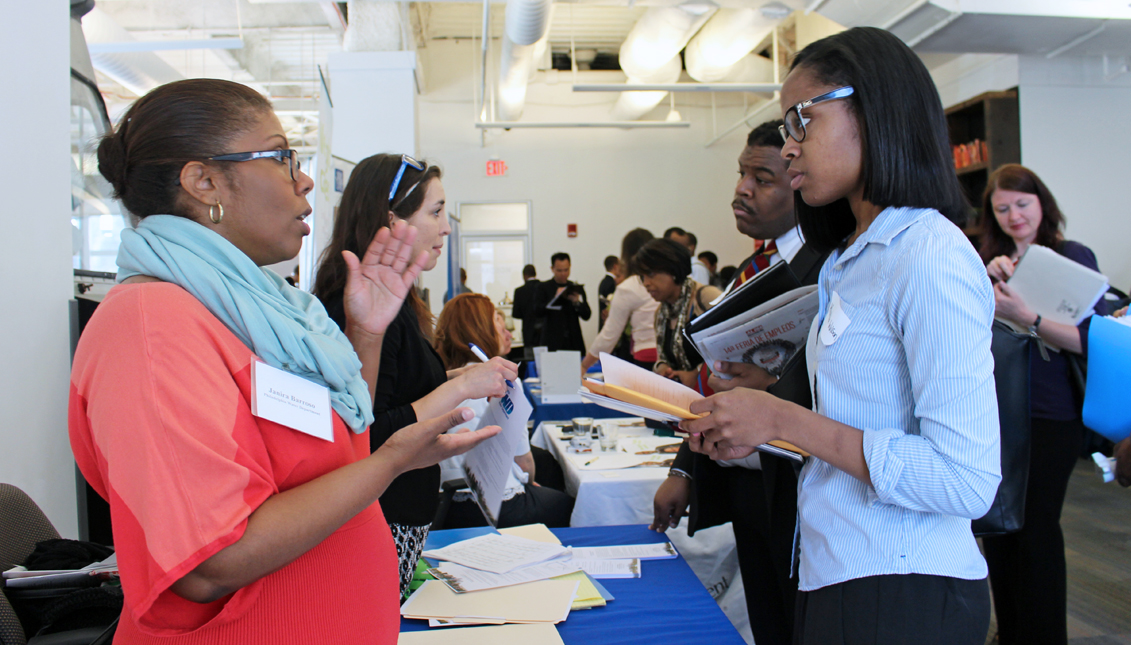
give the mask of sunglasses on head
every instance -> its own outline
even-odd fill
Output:
[[[422,172],[426,169],[426,165],[419,161],[408,155],[402,155],[400,166],[392,182],[388,197],[388,201],[392,204],[389,209],[394,209],[396,205],[399,205],[408,195],[412,193],[419,183],[413,184],[397,202],[393,204],[393,199],[399,187],[405,171],[408,166]]]

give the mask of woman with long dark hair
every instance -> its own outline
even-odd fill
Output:
[[[1086,355],[1089,318],[1078,326],[1042,320],[1007,283],[1016,264],[1033,244],[1048,247],[1084,266],[1099,271],[1095,255],[1088,247],[1063,237],[1064,218],[1051,191],[1031,169],[1010,163],[999,168],[990,175],[983,197],[983,232],[980,251],[989,275],[995,282],[996,315],[1036,334],[1062,351],[1043,353],[1034,345],[1030,359],[1031,438],[1029,473],[1026,492],[1024,528],[1013,534],[982,539],[990,571],[1000,643],[1067,642],[1066,571],[1063,534],[1059,522],[1069,478],[1081,451],[1084,429],[1081,419],[1082,393],[1074,392],[1066,354]],[[1102,315],[1108,311],[1102,298],[1095,310]]]
[[[799,479],[800,591],[796,605],[794,643],[938,643],[980,645],[985,641],[990,610],[986,563],[970,530],[970,520],[986,514],[1000,481],[1000,444],[990,344],[994,294],[979,258],[957,225],[968,210],[952,166],[944,113],[931,76],[917,56],[896,36],[876,28],[854,28],[811,44],[796,55],[781,92],[784,147],[803,236],[817,251],[831,251],[819,278],[820,309],[807,345],[815,412],[757,390],[736,389],[693,403],[691,410],[707,417],[684,423],[693,449],[717,458],[742,458],[767,441],[781,438],[810,453]]]
[[[334,321],[345,324],[343,304],[348,298],[347,269],[343,253],[356,253],[375,232],[396,222],[407,222],[418,231],[413,247],[415,255],[425,254],[424,271],[434,268],[450,229],[445,208],[445,197],[439,168],[404,155],[378,154],[364,160],[354,169],[343,193],[330,243],[321,260],[313,291]],[[380,368],[376,382],[370,440],[374,452],[403,428],[456,407],[462,400],[503,395],[506,379],[517,379],[517,365],[496,356],[488,363],[448,372],[432,346],[432,315],[414,288],[384,334]],[[399,557],[402,594],[407,590],[437,508],[440,483],[439,465],[406,472],[390,484],[380,500],[396,544]]]
[[[109,503],[125,605],[113,642],[157,644],[397,643],[399,628],[396,555],[377,499],[395,477],[466,450],[499,429],[461,435],[443,433],[471,416],[465,408],[407,428],[371,455],[367,431],[383,336],[427,258],[411,254],[416,232],[403,223],[373,231],[354,252],[344,254],[344,334],[316,300],[262,267],[294,258],[309,231],[307,194],[313,188],[268,101],[244,84],[196,78],[160,86],[135,102],[98,148],[99,169],[136,223],[121,234],[118,280],[86,326],[73,360],[69,414],[70,443],[83,476]],[[317,414],[279,412],[266,409],[281,396],[305,402]]]

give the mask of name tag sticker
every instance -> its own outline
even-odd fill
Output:
[[[330,442],[334,442],[332,412],[328,388],[293,374],[258,361],[252,361],[252,387],[254,394],[251,402],[252,413],[256,416]]]
[[[838,292],[833,292],[828,311],[823,325],[820,331],[820,338],[823,344],[827,346],[833,344],[844,332],[851,322],[844,310]]]

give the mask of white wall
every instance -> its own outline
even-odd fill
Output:
[[[5,247],[0,256],[0,274],[5,276],[3,331],[0,335],[0,354],[4,364],[0,374],[0,447],[0,481],[22,487],[43,509],[64,537],[77,537],[74,466],[67,435],[67,406],[69,386],[69,332],[68,301],[72,294],[69,143],[69,14],[66,2],[8,2],[0,26],[0,59],[5,60],[4,85],[20,89],[20,95],[0,102],[0,122],[9,124],[2,173],[7,187],[3,212]]]
[[[1087,245],[1096,253],[1101,271],[1119,288],[1125,291],[1131,286],[1131,256],[1128,252],[1131,235],[1128,185],[1131,178],[1131,127],[1124,116],[1131,103],[1131,75],[1125,75],[1109,82],[1103,79],[1102,59],[1061,57],[1050,61],[1042,57],[1020,57],[1020,107],[1022,163],[1036,172],[1050,188],[1067,220],[1066,236]]]
[[[947,107],[960,103],[988,91],[1003,91],[1017,86],[1019,78],[1018,65],[1018,55],[983,54],[965,54],[930,70],[939,92],[942,104]]]
[[[470,43],[430,43],[420,57],[432,57],[427,92],[420,97],[420,155],[444,167],[444,184],[450,211],[461,201],[531,201],[533,218],[533,260],[541,280],[550,278],[549,257],[559,250],[571,254],[574,280],[586,285],[589,300],[596,311],[596,286],[604,275],[603,258],[619,254],[622,235],[640,225],[659,235],[669,226],[680,226],[697,234],[699,249],[717,252],[721,265],[736,264],[752,252],[752,241],[736,231],[730,206],[737,177],[737,159],[750,128],[741,128],[708,149],[704,144],[712,138],[709,97],[676,96],[677,107],[684,119],[693,122],[689,129],[657,130],[586,129],[515,130],[487,135],[487,147],[481,147],[481,135],[474,125],[473,88],[478,81],[472,72],[474,57]],[[572,93],[569,73],[564,72],[550,85],[541,72],[529,88],[523,121],[607,121],[616,94]],[[437,313],[446,284],[446,257],[441,257],[436,269],[425,276],[425,285],[431,289],[433,311]],[[717,119],[720,130],[741,118],[740,98],[721,97]],[[509,168],[505,178],[487,178],[484,164],[491,158],[503,159]],[[587,82],[624,82],[622,73],[587,73]],[[587,343],[596,336],[596,314],[582,329]],[[668,109],[666,101],[645,119],[664,119]],[[578,238],[567,238],[568,223],[578,223]]]

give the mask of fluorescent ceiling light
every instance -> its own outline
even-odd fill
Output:
[[[942,0],[931,0],[931,4],[952,12],[984,14],[1104,19],[1131,19],[1131,5],[1125,0]]]
[[[128,53],[179,50],[228,49],[242,49],[244,44],[241,38],[207,38],[209,39],[161,40],[148,41],[144,40],[109,42],[93,42],[88,44],[89,52],[93,54]]]

